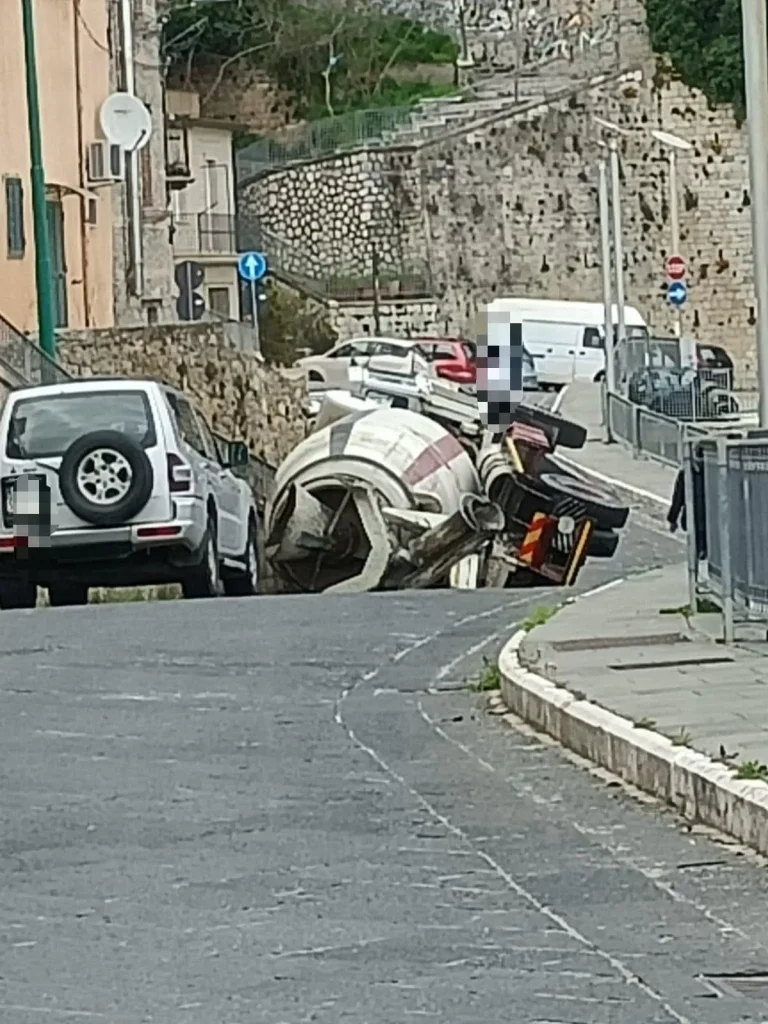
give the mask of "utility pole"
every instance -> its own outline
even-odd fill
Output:
[[[605,158],[601,158],[598,163],[599,183],[599,213],[601,252],[601,263],[604,311],[604,339],[606,368],[605,377],[604,425],[606,442],[610,444],[613,440],[610,417],[610,396],[616,393],[614,340],[612,306],[610,224],[610,217],[608,193],[607,166]]]
[[[618,146],[616,138],[612,137],[609,142],[612,192],[611,200],[613,216],[613,232],[615,283],[615,293],[617,313],[617,345],[624,354],[625,360],[628,354],[625,320],[625,300],[624,281],[621,197]]]
[[[768,52],[766,40],[766,11],[765,0],[741,0],[742,9],[749,160],[753,245],[754,279],[757,310],[757,354],[759,397],[759,424],[761,429],[768,429],[768,166],[766,162],[768,158]]]
[[[381,337],[381,309],[380,280],[380,268],[378,248],[375,241],[371,241],[371,258],[373,302],[374,330],[376,337]]]
[[[32,0],[21,0],[23,29],[30,164],[35,250],[38,331],[40,347],[51,359],[55,359],[56,351],[55,319],[53,295],[53,277],[48,228],[45,183],[42,148],[34,23]]]

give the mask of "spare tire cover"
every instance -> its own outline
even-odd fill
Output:
[[[94,525],[105,526],[119,525],[131,519],[143,509],[151,496],[153,483],[153,470],[146,453],[136,442],[117,431],[103,430],[87,434],[73,442],[64,454],[59,471],[59,485],[62,498],[75,515]]]
[[[594,519],[599,529],[618,529],[624,526],[629,514],[629,508],[619,503],[618,499],[609,492],[591,483],[578,478],[559,473],[542,473],[539,479],[540,484],[552,495],[566,499],[566,504],[574,507],[564,507],[559,514],[572,514],[580,509],[584,515]]]

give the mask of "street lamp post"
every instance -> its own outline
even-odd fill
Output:
[[[754,280],[757,311],[757,358],[759,393],[759,424],[762,429],[768,429],[768,53],[766,41],[766,11],[765,0],[741,0],[742,11],[751,203],[753,246]]]
[[[669,180],[669,210],[671,241],[671,255],[680,256],[680,238],[677,176],[677,152],[687,152],[693,149],[692,144],[683,138],[661,130],[652,130],[651,134],[668,152]],[[682,335],[682,309],[678,306],[675,310],[675,335],[680,343]],[[681,366],[684,362],[684,353],[680,350]]]
[[[593,115],[594,122],[610,136],[607,143],[610,156],[611,188],[611,203],[613,218],[613,247],[615,284],[616,330],[613,353],[606,350],[606,380],[608,363],[614,362],[616,350],[626,352],[627,341],[625,319],[624,263],[623,246],[622,222],[618,136],[626,137],[631,133],[617,124]],[[606,336],[606,347],[609,340]],[[606,146],[604,141],[600,144]]]
[[[38,330],[40,346],[49,357],[55,358],[56,346],[52,265],[48,230],[45,183],[43,163],[35,39],[34,15],[31,0],[21,0],[24,47],[30,166],[34,232]]]
[[[604,330],[606,365],[606,390],[608,396],[616,392],[615,371],[611,275],[610,214],[608,192],[608,177],[607,164],[605,158],[600,158],[598,162],[599,185],[598,192],[601,251],[601,261],[604,313]],[[611,443],[613,439],[611,428],[609,400],[607,396],[604,403],[604,426],[606,443]]]

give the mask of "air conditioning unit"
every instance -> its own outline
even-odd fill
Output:
[[[88,178],[91,183],[122,181],[125,177],[125,152],[120,145],[103,140],[98,140],[89,144],[87,166]]]

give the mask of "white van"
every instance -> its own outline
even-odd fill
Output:
[[[508,313],[512,321],[522,323],[523,344],[533,357],[540,387],[544,389],[563,386],[574,380],[600,381],[605,373],[604,307],[602,303],[518,298],[499,298],[489,304],[487,311]],[[648,328],[638,310],[630,306],[625,306],[625,326],[628,341],[647,340]],[[613,305],[614,329],[616,333],[617,306]]]

